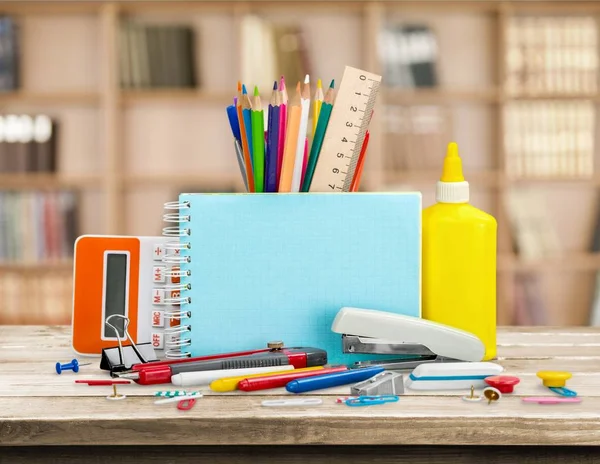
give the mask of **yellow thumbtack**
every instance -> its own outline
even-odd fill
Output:
[[[547,387],[563,387],[566,385],[566,381],[572,377],[571,373],[563,371],[540,371],[536,374],[543,381],[543,385]]]
[[[488,406],[491,402],[495,401],[498,401],[501,397],[502,395],[500,391],[496,388],[492,387],[489,387],[483,390],[483,395],[487,400],[488,398]]]
[[[540,371],[536,374],[543,381],[543,385],[549,388],[550,390],[559,395],[569,397],[573,397],[578,396],[576,392],[567,388],[566,387],[566,381],[572,377],[571,373],[563,371]]]
[[[484,397],[474,395],[474,391],[475,389],[473,385],[472,384],[470,391],[470,396],[464,396],[462,397],[463,401],[472,402],[478,402],[482,400],[483,398]]]

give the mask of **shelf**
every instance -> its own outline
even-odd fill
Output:
[[[388,186],[396,184],[402,184],[420,186],[425,185],[430,187],[435,185],[440,178],[441,172],[441,165],[439,169],[435,170],[413,171],[403,171],[393,172],[387,171],[383,173],[384,183]],[[465,171],[465,178],[471,185],[478,186],[498,187],[499,183],[500,175],[498,171],[487,171],[473,172]]]
[[[238,191],[243,191],[243,182],[240,174],[215,173],[211,175],[203,174],[143,174],[129,175],[124,177],[124,184],[127,189],[138,188],[169,187],[202,187],[208,190],[221,190],[228,188]]]
[[[95,105],[99,103],[100,97],[99,93],[89,92],[44,92],[40,93],[25,91],[16,91],[12,92],[4,92],[0,93],[0,104],[15,104],[13,103],[26,104],[53,105],[57,104],[80,105]]]
[[[499,90],[495,89],[467,90],[449,90],[441,88],[423,89],[401,89],[389,87],[382,90],[384,97],[386,103],[391,104],[415,105],[416,104],[436,104],[461,102],[493,104],[500,102],[500,95]]]
[[[596,92],[588,93],[565,93],[543,92],[538,93],[526,94],[506,94],[502,95],[502,102],[519,101],[534,101],[543,100],[545,101],[550,100],[554,101],[559,100],[564,101],[568,101],[591,100],[596,102],[600,102],[600,93]]]
[[[88,189],[100,188],[101,184],[102,178],[100,175],[86,175],[88,174],[66,176],[54,174],[40,173],[18,174],[1,173],[0,176],[0,190],[4,190],[51,189],[53,190],[65,188]]]
[[[14,263],[0,262],[0,272],[3,273],[12,272],[22,274],[35,274],[72,272],[73,268],[73,261],[66,261],[68,262],[40,263]]]
[[[600,270],[600,253],[578,253],[569,251],[565,251],[563,256],[552,258],[547,258],[532,260],[524,260],[509,254],[503,254],[498,256],[498,270],[505,272],[541,272],[558,273],[566,271],[596,271]]]
[[[235,89],[230,92],[215,92],[184,88],[155,88],[153,89],[147,89],[131,90],[127,89],[121,90],[121,102],[125,105],[130,105],[139,103],[158,102],[165,102],[170,103],[179,102],[202,103],[226,106],[232,104],[235,93]]]
[[[557,176],[535,177],[527,178],[505,177],[503,181],[508,185],[524,185],[535,186],[554,185],[559,184],[563,185],[584,186],[589,187],[596,186],[600,186],[600,175],[595,175],[586,177],[578,176]]]

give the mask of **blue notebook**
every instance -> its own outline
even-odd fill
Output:
[[[186,232],[179,241],[189,243],[191,249],[181,251],[190,261],[180,267],[191,272],[182,282],[192,285],[181,297],[190,297],[190,303],[182,306],[191,316],[181,321],[191,327],[184,337],[189,339],[189,346],[181,348],[196,356],[266,347],[268,341],[281,340],[288,346],[316,347],[327,350],[330,364],[351,363],[361,358],[342,353],[341,335],[331,332],[331,324],[342,306],[361,307],[420,317],[421,209],[421,193],[350,193],[328,194],[181,194],[179,200],[190,205],[180,213],[190,218],[178,226]]]

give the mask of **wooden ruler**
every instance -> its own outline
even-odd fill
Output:
[[[346,66],[334,105],[323,144],[310,188],[310,192],[349,192],[354,174],[381,81],[381,76],[351,67]]]

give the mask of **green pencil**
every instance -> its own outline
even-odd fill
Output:
[[[309,192],[310,187],[324,139],[331,113],[333,108],[334,94],[334,80],[332,80],[321,107],[310,153],[305,176],[301,191],[304,192]]]
[[[254,102],[251,115],[252,127],[253,162],[255,188],[256,193],[264,192],[265,155],[264,114],[262,108],[262,104],[257,85],[255,86],[254,93]]]

